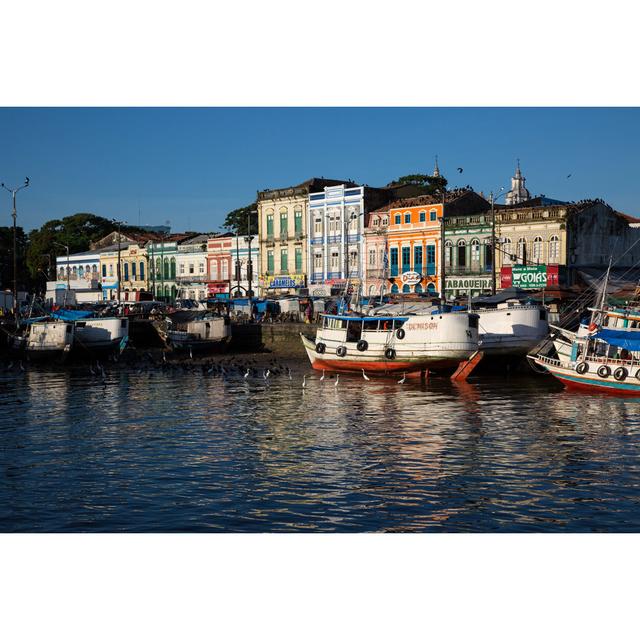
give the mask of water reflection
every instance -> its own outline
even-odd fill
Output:
[[[640,510],[636,488],[639,482],[640,408],[639,401],[564,392],[546,377],[485,380],[456,384],[436,379],[399,385],[395,381],[342,377],[336,387],[334,378],[308,377],[306,389],[301,388],[302,371],[294,371],[294,380],[231,377],[227,379],[190,372],[110,372],[105,381],[80,372],[33,371],[0,373],[0,530],[11,531],[634,531],[640,524]]]

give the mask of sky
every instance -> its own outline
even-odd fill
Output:
[[[31,186],[18,194],[18,224],[29,230],[49,220],[84,211],[134,224],[153,225],[169,223],[174,231],[193,230],[208,232],[219,230],[228,211],[254,202],[256,190],[292,186],[314,176],[357,181],[372,186],[383,186],[398,176],[433,171],[435,155],[450,187],[468,185],[486,194],[501,187],[509,188],[518,157],[530,193],[568,201],[599,196],[618,210],[640,218],[640,108],[330,108],[0,108],[0,182],[17,187],[29,175]],[[5,191],[0,192],[0,227],[11,223],[11,196]]]

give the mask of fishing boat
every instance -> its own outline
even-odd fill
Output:
[[[31,360],[54,360],[63,361],[68,357],[74,342],[74,327],[73,323],[52,320],[48,318],[35,318],[21,321],[22,328],[20,332],[9,337],[9,346],[12,351],[25,355]]]
[[[454,369],[462,362],[470,359],[478,350],[478,316],[473,313],[452,313],[436,307],[429,313],[418,313],[392,314],[388,308],[383,306],[366,315],[339,315],[324,314],[314,340],[300,334],[312,367],[317,370],[358,373],[362,372],[385,375],[400,373],[450,371]]]
[[[185,350],[198,351],[211,350],[224,347],[231,340],[231,327],[229,317],[219,316],[199,312],[179,311],[154,321],[154,325],[161,339],[168,348],[176,350]]]
[[[65,309],[57,311],[51,314],[54,319],[72,323],[74,327],[74,335],[73,354],[79,356],[88,355],[93,357],[122,351],[128,343],[129,331],[129,320],[125,317],[106,317],[96,316],[92,311],[72,310]]]

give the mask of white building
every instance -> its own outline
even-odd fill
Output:
[[[208,296],[207,285],[207,243],[209,236],[205,234],[201,234],[181,242],[177,245],[176,262],[176,275],[177,299],[206,300]]]

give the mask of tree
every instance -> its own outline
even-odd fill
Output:
[[[110,220],[90,213],[79,213],[63,218],[48,221],[38,229],[32,230],[29,234],[29,243],[26,263],[32,278],[36,278],[37,272],[48,269],[49,261],[47,256],[51,257],[52,266],[55,267],[55,257],[61,255],[66,255],[66,249],[59,244],[68,245],[70,254],[89,250],[91,242],[98,240],[116,229],[116,225]]]
[[[248,235],[250,231],[252,235],[257,234],[258,228],[257,203],[252,203],[250,205],[236,209],[228,213],[222,226],[226,229],[240,235]],[[249,219],[250,221],[250,229],[249,228]]]
[[[13,227],[0,227],[0,288],[5,289],[13,289]],[[29,288],[31,283],[26,270],[25,262],[27,250],[27,237],[22,227],[17,227],[16,232],[17,264],[17,286],[18,290],[23,290]]]
[[[435,176],[424,174],[409,174],[411,175],[402,176],[391,182],[388,186],[414,185],[424,187],[426,195],[436,195],[442,193],[442,191],[446,189],[448,182],[446,178],[442,176]]]

